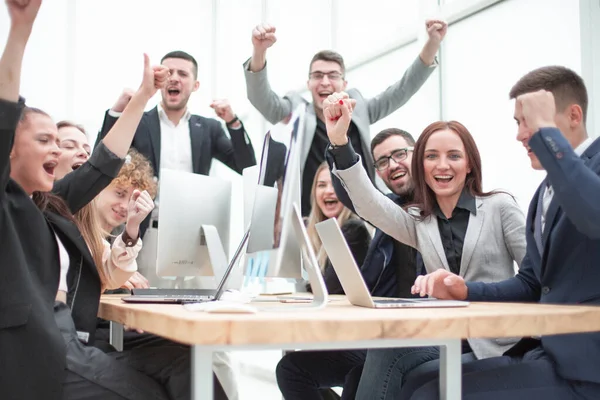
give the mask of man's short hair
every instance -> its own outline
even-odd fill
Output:
[[[577,104],[582,108],[584,124],[587,116],[588,98],[587,91],[583,79],[575,72],[565,67],[559,66],[546,66],[531,71],[522,77],[511,89],[509,95],[509,99],[514,99],[523,94],[543,90],[550,91],[554,95],[557,111],[563,111],[568,106],[572,104]]]
[[[345,74],[345,66],[343,58],[340,54],[334,51],[330,50],[322,50],[315,54],[312,59],[309,66],[309,74],[310,74],[312,66],[314,62],[319,61],[335,62],[340,66],[342,75],[343,77]]]
[[[197,79],[198,75],[198,66],[197,62],[193,56],[186,52],[178,50],[179,51],[172,51],[163,56],[161,60],[161,64],[165,59],[174,58],[176,58],[185,60],[190,61],[193,65],[193,70],[194,78]]]
[[[390,137],[393,136],[401,136],[406,141],[409,146],[414,146],[416,142],[411,134],[403,130],[395,128],[389,128],[380,132],[372,139],[371,144],[371,153],[374,159],[374,148],[379,145]]]

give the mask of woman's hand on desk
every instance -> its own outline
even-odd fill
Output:
[[[123,285],[122,287],[131,290],[135,288],[140,288],[142,289],[149,288],[149,282],[143,275],[138,272],[135,272]]]
[[[426,295],[435,298],[445,300],[465,300],[467,297],[467,287],[463,278],[444,269],[438,269],[432,273],[425,275],[418,276],[411,290],[411,294],[419,294],[422,298]]]

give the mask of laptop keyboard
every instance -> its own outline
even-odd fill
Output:
[[[199,300],[203,300],[212,299],[216,292],[216,290],[208,289],[133,289],[131,293],[135,296],[139,296],[157,298],[177,299],[192,300],[198,299]]]

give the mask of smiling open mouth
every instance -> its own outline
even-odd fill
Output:
[[[72,169],[75,170],[82,166],[83,164],[83,162],[80,162],[76,163],[72,165]]]
[[[337,205],[339,202],[339,200],[335,199],[326,199],[328,200],[324,200],[324,202],[326,206],[330,206]]]
[[[433,178],[438,182],[443,183],[447,183],[451,181],[453,178],[453,176],[449,175],[437,175]]]
[[[405,171],[398,171],[391,175],[390,176],[390,180],[395,180],[403,178],[408,173]]]

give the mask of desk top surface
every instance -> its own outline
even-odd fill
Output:
[[[203,345],[242,345],[307,343],[351,341],[381,339],[436,339],[502,337],[512,337],[600,331],[600,307],[588,306],[566,306],[535,304],[495,303],[471,303],[468,307],[456,308],[420,308],[374,309],[351,306],[343,296],[332,296],[332,300],[323,310],[284,310],[297,304],[267,303],[252,304],[262,308],[268,307],[275,309],[254,314],[223,314],[188,311],[180,305],[140,304],[128,304],[121,301],[121,295],[103,295],[98,316],[184,343]]]

